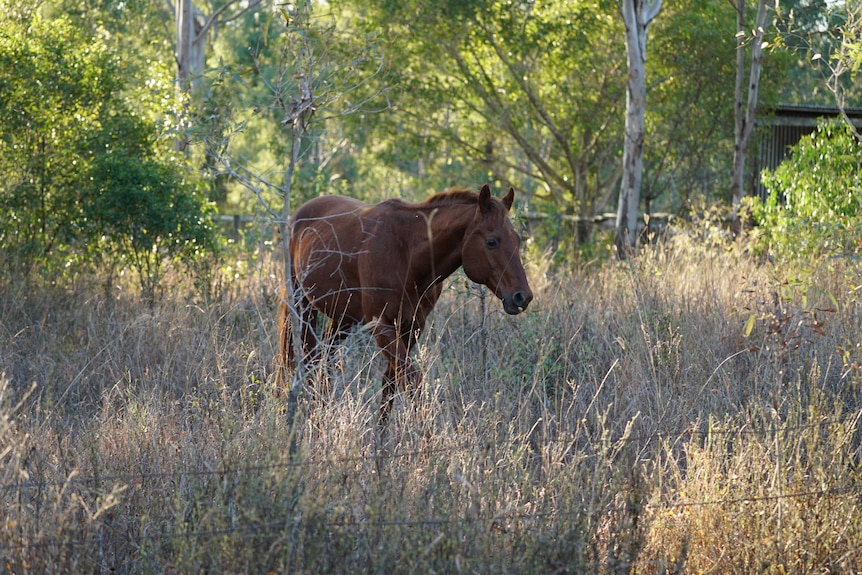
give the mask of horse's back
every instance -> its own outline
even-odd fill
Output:
[[[345,216],[354,216],[368,207],[365,203],[350,197],[335,195],[321,196],[310,200],[301,206],[294,214],[294,222],[297,223],[304,221],[313,221],[321,218],[325,218]]]
[[[355,199],[342,196],[320,196],[302,205],[294,214],[290,242],[294,276],[303,287],[306,296],[319,309],[331,317],[342,316],[358,322],[361,315],[359,292],[360,284],[358,264],[359,255],[364,251],[363,244],[366,234],[365,214],[368,209],[367,205]]]
[[[341,196],[321,196],[305,203],[295,212],[291,226],[290,239],[292,254],[299,257],[310,250],[330,250],[334,248],[333,243],[352,243],[357,240],[353,238],[360,226],[358,219],[362,211],[368,208],[365,204],[352,198]]]

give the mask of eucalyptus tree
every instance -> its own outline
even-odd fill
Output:
[[[359,13],[365,26],[383,29],[393,54],[393,77],[398,81],[393,92],[394,110],[375,127],[387,147],[387,159],[404,164],[403,156],[418,155],[412,170],[420,176],[437,171],[459,183],[474,178],[500,180],[523,188],[530,207],[549,207],[552,211],[590,215],[605,210],[619,179],[619,136],[622,125],[624,58],[618,46],[623,29],[614,12],[614,3],[561,0],[540,3],[491,1],[399,2],[360,2],[349,2]],[[401,135],[397,140],[384,135],[396,131]]]
[[[622,0],[619,5],[626,30],[625,39],[627,62],[625,139],[623,148],[622,177],[618,204],[615,242],[618,257],[625,258],[634,247],[637,239],[637,219],[640,201],[645,132],[646,96],[647,92],[646,81],[647,33],[648,27],[661,11],[662,0]]]

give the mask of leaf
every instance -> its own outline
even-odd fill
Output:
[[[756,314],[752,313],[748,319],[744,331],[744,337],[749,337],[752,332],[756,322]]]
[[[284,19],[284,25],[286,26],[290,26],[290,15],[288,11],[284,8],[283,7],[279,7],[279,11],[280,11]]]
[[[834,307],[834,310],[830,310],[832,311],[836,311],[840,309],[840,307],[837,300],[831,291],[827,290],[826,293]]]

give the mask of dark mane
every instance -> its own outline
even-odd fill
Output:
[[[433,206],[444,204],[459,203],[477,203],[478,199],[478,194],[472,190],[454,188],[435,194],[423,202],[424,205]]]

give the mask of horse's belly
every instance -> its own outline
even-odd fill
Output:
[[[319,251],[317,256],[306,261],[299,261],[295,271],[305,298],[319,311],[332,318],[346,318],[359,322],[362,318],[361,292],[359,288],[359,280],[354,259],[330,252],[327,256],[321,257]]]

